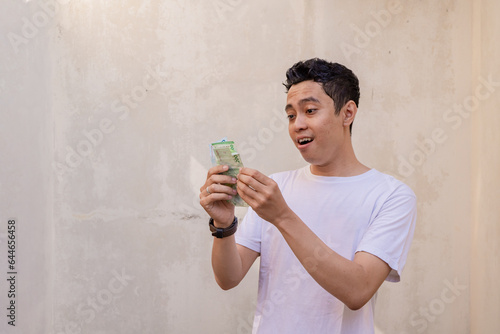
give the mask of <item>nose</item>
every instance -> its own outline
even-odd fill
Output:
[[[295,132],[299,132],[305,129],[307,129],[307,124],[306,117],[300,113],[298,114],[297,114],[293,123],[293,127]]]

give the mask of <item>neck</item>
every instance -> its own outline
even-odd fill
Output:
[[[352,146],[349,140],[340,151],[336,153],[334,158],[326,164],[322,165],[315,165],[311,164],[311,173],[315,175],[322,176],[329,176],[346,177],[359,175],[366,172],[371,169],[364,165],[357,159]]]

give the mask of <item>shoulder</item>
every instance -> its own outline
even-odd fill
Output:
[[[417,198],[415,194],[411,188],[403,182],[388,174],[383,173],[373,169],[373,176],[376,183],[380,184],[390,195],[395,196],[393,195],[402,196],[408,196],[413,198]]]

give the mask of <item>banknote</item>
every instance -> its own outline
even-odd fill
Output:
[[[213,165],[229,165],[229,170],[221,174],[233,176],[236,179],[240,169],[243,165],[240,155],[236,150],[235,145],[233,141],[229,141],[225,140],[211,144],[211,157]],[[236,195],[229,201],[236,206],[241,206],[245,207],[249,205],[238,195]],[[236,185],[227,184],[234,189],[236,189]]]

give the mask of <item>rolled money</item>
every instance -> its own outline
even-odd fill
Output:
[[[236,179],[240,169],[243,165],[240,155],[236,151],[234,141],[220,141],[222,142],[211,143],[211,158],[213,162],[217,165],[228,165],[229,167],[228,171],[221,173],[224,175],[230,175]],[[229,201],[236,206],[246,207],[249,205],[237,194]],[[225,184],[235,189],[236,189],[236,184]]]

